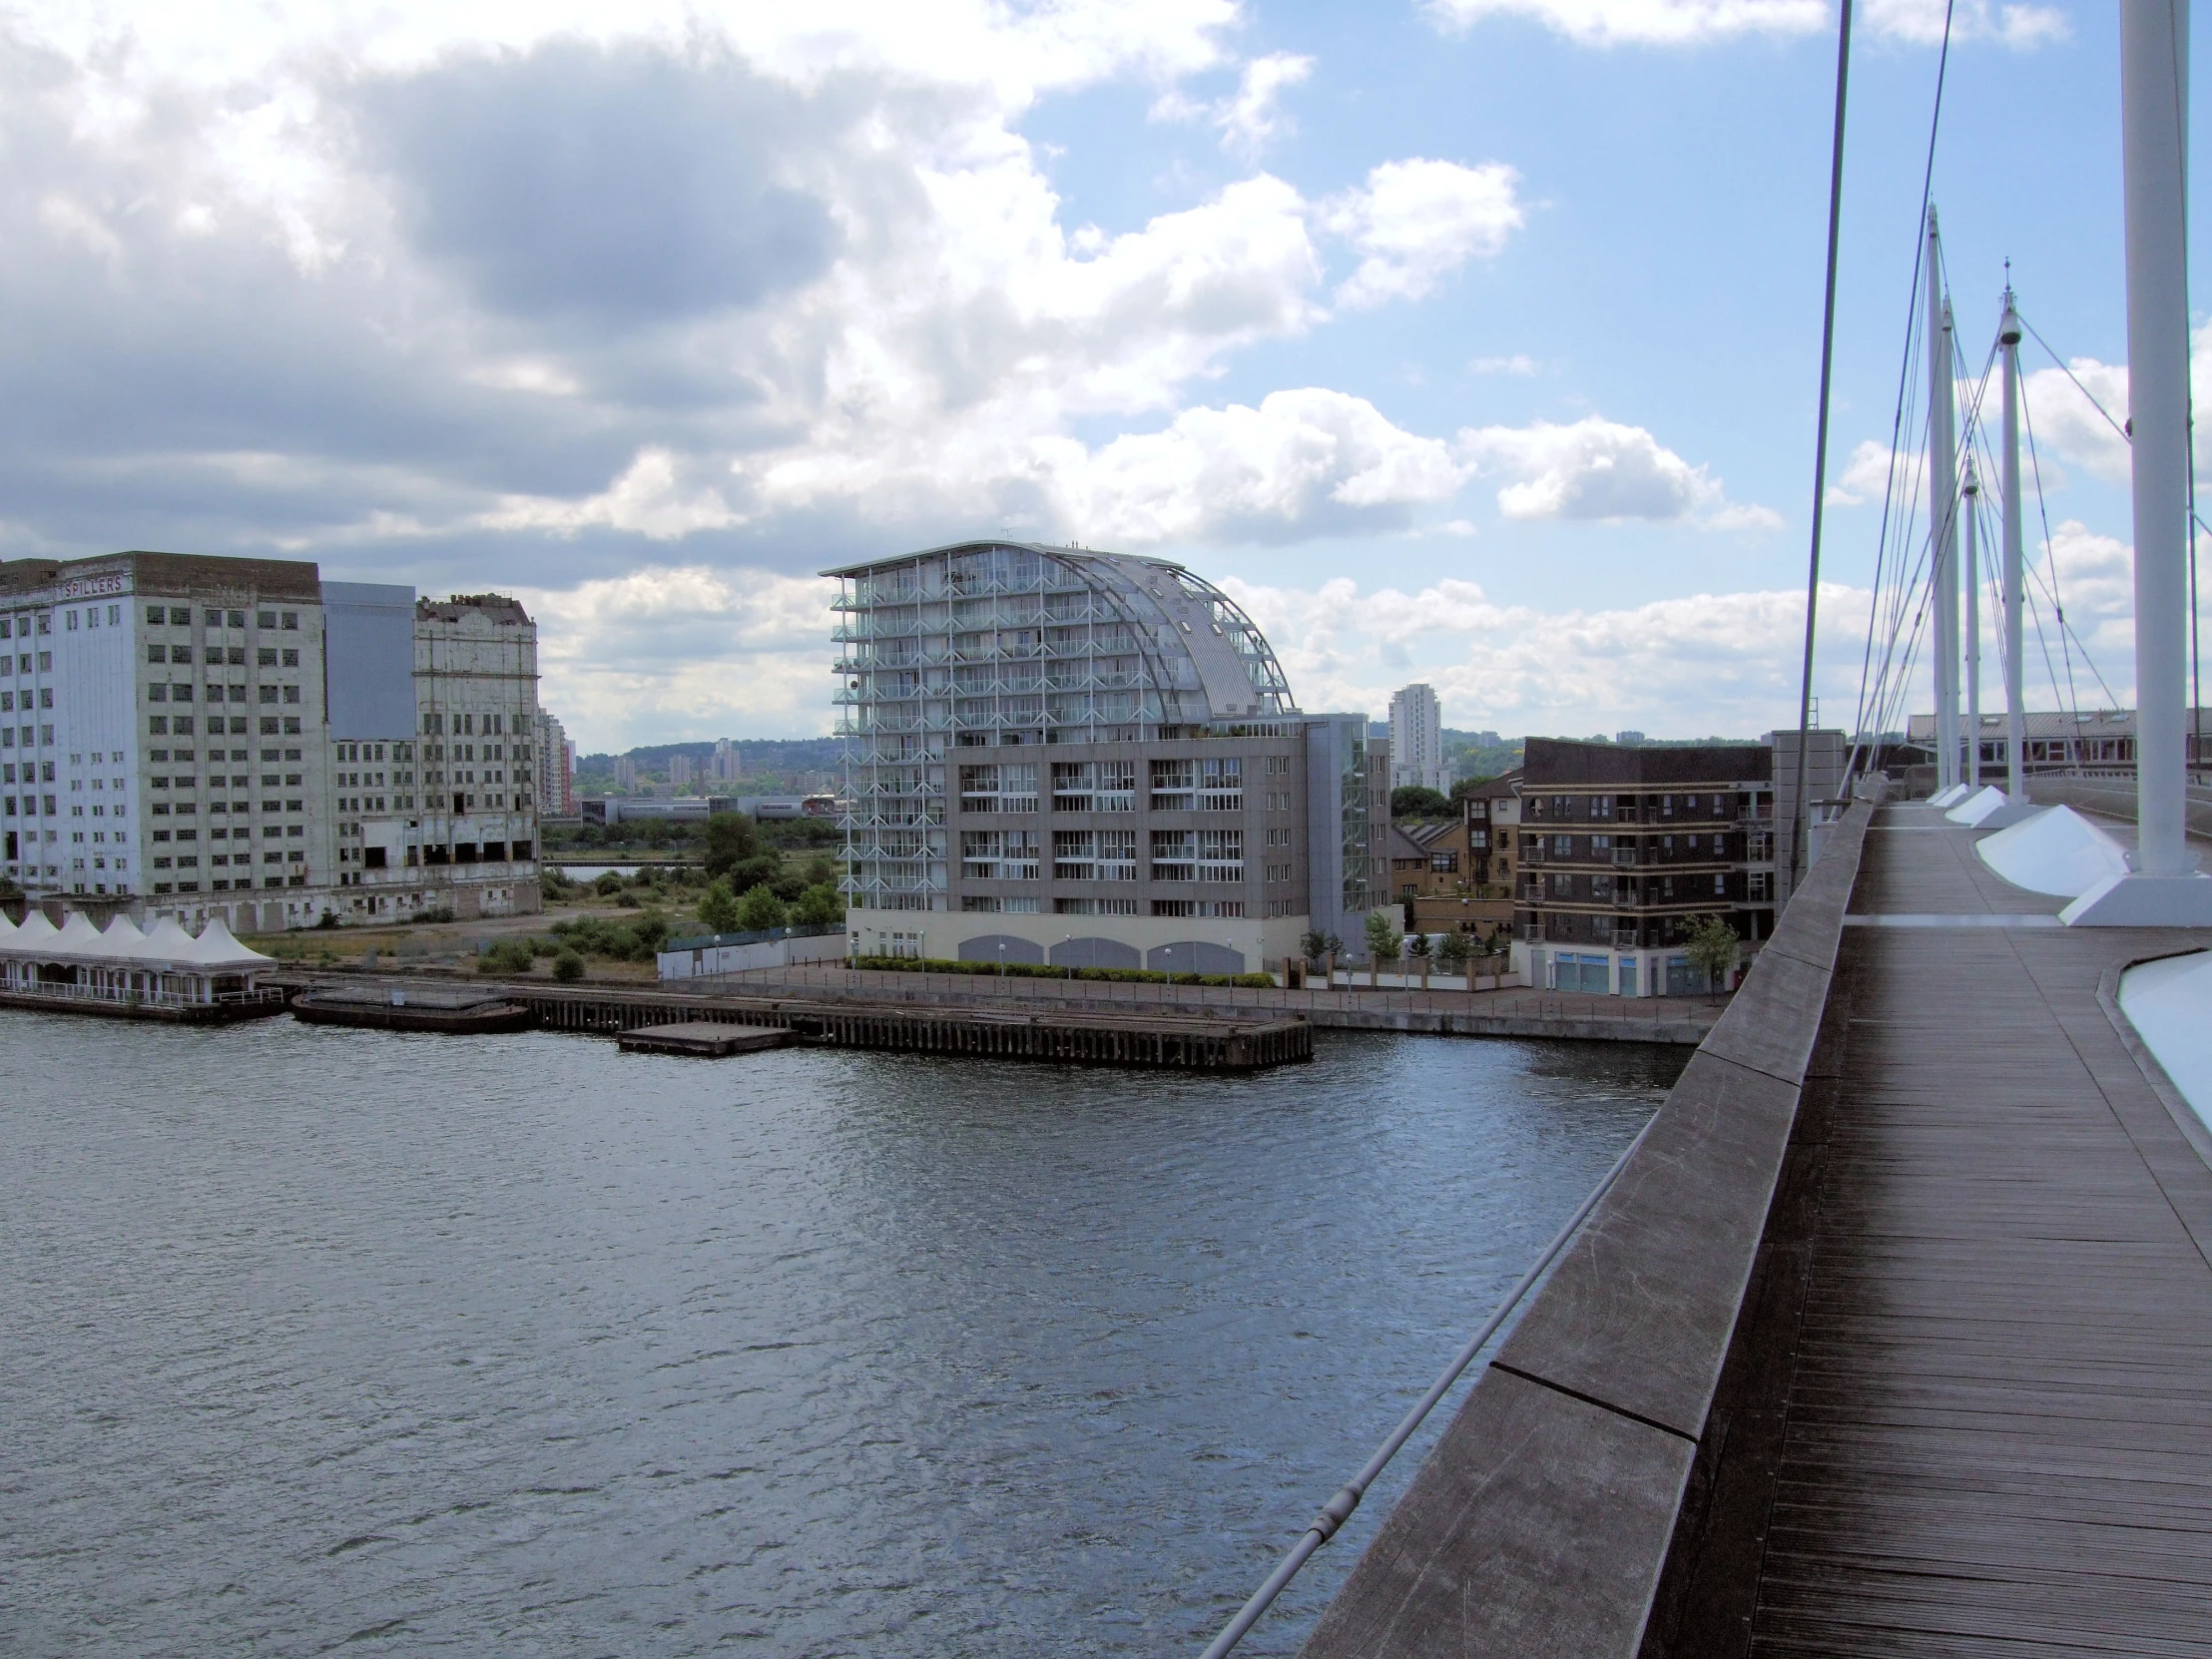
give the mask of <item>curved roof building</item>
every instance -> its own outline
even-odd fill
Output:
[[[856,952],[1215,971],[1244,971],[1293,952],[1309,927],[1356,940],[1371,898],[1371,828],[1387,776],[1372,772],[1365,717],[1302,714],[1276,656],[1253,621],[1222,591],[1168,560],[1024,543],[980,540],[830,570],[836,580],[848,898]]]

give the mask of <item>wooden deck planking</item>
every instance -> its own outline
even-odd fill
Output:
[[[2114,964],[2212,939],[2091,929],[1850,928],[1856,991],[1841,1096],[1823,1156],[1818,1219],[1748,1646],[1757,1655],[2212,1654],[2212,1173],[2182,1135],[2095,999],[2100,977]],[[1972,855],[1972,831],[1939,830],[1926,808],[1889,809],[1869,835],[1855,911],[1934,914],[2053,913],[2064,901],[2008,887]]]

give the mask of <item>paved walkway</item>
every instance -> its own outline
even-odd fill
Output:
[[[1766,1486],[1754,1606],[1693,1600],[1672,1652],[1802,1655],[2212,1655],[2212,1176],[2098,1001],[2099,982],[2132,959],[2212,942],[2212,936],[1982,922],[1847,926],[1841,967],[1854,995],[1839,1084],[1821,1119],[1800,1123],[1810,1180],[1808,1245],[1797,1305],[1780,1313],[1786,1403],[1778,1455],[1758,1470],[1732,1464],[1721,1476]],[[2008,887],[1973,856],[1974,835],[1912,804],[1877,815],[1852,909],[1866,916],[2040,918],[2064,902]]]

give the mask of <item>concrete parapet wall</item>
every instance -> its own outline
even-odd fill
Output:
[[[1628,1659],[1644,1647],[1654,1614],[1706,1540],[1710,1493],[1694,1481],[1804,1100],[1818,1076],[1824,1021],[1835,1027],[1830,988],[1873,803],[1862,801],[1845,816],[1727,1010],[1694,1055],[1633,1157],[1488,1366],[1306,1645],[1306,1659],[1374,1659],[1442,1653],[1516,1659]]]

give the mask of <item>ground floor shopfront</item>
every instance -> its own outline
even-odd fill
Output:
[[[1702,994],[1712,989],[1703,970],[1695,966],[1685,949],[1607,949],[1595,946],[1516,940],[1511,947],[1511,965],[1525,984],[1535,988],[1597,995],[1682,997]]]

